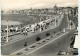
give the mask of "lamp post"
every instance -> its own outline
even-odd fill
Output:
[[[72,27],[71,28],[72,24],[71,20],[70,19],[70,30]]]
[[[56,17],[55,19],[55,27],[56,25]]]
[[[65,28],[63,28],[63,32],[65,32]]]
[[[40,25],[40,32],[41,30],[41,23]],[[41,22],[41,17],[40,19],[40,24]]]
[[[69,14],[67,17],[68,26],[68,30],[70,25],[69,18]]]
[[[8,42],[8,18],[7,21],[7,33],[6,42]]]

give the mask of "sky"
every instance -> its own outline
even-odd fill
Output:
[[[8,9],[16,10],[14,9],[18,10],[23,9],[36,8],[43,8],[54,7],[55,3],[58,7],[65,7],[69,6],[73,7],[78,6],[78,0],[1,0],[1,9],[4,10],[10,10]]]

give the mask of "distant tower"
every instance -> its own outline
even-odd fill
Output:
[[[54,13],[57,13],[57,6],[55,4],[54,9]]]

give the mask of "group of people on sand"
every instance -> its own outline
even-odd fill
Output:
[[[7,29],[7,28],[3,30],[0,31],[3,32],[8,32],[6,31],[11,32],[13,32],[11,33],[20,31],[19,28],[20,27],[14,27],[16,28],[12,27],[10,28]]]
[[[50,19],[49,18],[45,20],[34,24],[30,24],[20,28],[21,27],[15,27],[15,29],[12,25],[12,27],[8,29],[7,28],[4,30],[0,30],[3,32],[8,32],[6,31],[11,32],[13,33],[14,32],[21,32],[21,34],[25,35],[29,34],[27,33],[31,31],[33,32],[37,31],[39,28],[41,32],[42,31],[46,29],[47,29],[48,26],[52,23],[54,22],[52,21],[55,21],[54,17]]]

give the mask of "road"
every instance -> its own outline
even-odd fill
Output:
[[[13,38],[15,39],[13,43],[13,40],[12,43],[10,43],[2,45],[2,49],[1,47],[2,51],[2,54],[10,54],[23,48],[24,48],[24,44],[27,40],[28,44],[28,45],[32,44],[36,42],[36,37],[38,37],[38,36],[42,39],[46,38],[45,34],[46,36],[46,33],[50,33],[52,36],[53,32],[53,31],[56,33],[58,33],[56,32],[59,31],[60,31],[60,30],[53,27],[49,28],[51,29],[46,29],[46,30],[39,33],[37,33],[37,32],[32,34],[29,36],[30,35],[26,36],[19,36],[18,34],[16,38],[14,35]],[[9,52],[5,52],[8,50],[12,50]],[[19,40],[17,41],[16,42],[17,38],[18,37],[20,37],[18,38]],[[56,29],[57,31],[54,31],[54,30],[52,29]],[[21,40],[19,38],[21,38],[23,38]],[[57,27],[58,27],[58,26],[57,25]],[[62,30],[62,29],[61,28],[61,30]],[[33,34],[34,34],[34,35],[33,36]],[[36,35],[35,36],[35,34],[36,34]],[[19,47],[18,48],[18,46],[19,46]],[[15,50],[15,48],[16,48],[16,49]]]
[[[68,49],[70,46],[70,41],[71,43],[70,37],[76,32],[74,30],[76,29],[71,30],[67,35],[66,35],[58,39],[54,42],[52,42],[44,47],[40,49],[39,49],[28,56],[53,56],[53,55],[57,56],[59,55],[55,55],[61,50],[64,51],[68,51]],[[76,27],[77,27],[75,22],[74,22]],[[62,55],[65,56],[67,55]],[[69,55],[72,56],[74,55]],[[72,17],[71,16],[71,18],[72,18]],[[24,55],[25,55],[25,54],[24,53]]]
[[[45,56],[49,55],[47,56],[52,55],[57,55],[57,54],[60,50],[65,51],[67,52],[69,47],[70,47],[71,40],[70,39],[71,36],[74,35],[75,30],[74,32],[75,28],[73,29],[67,29],[67,26],[66,28],[66,32],[69,32],[66,34],[62,33],[60,36],[62,37],[57,38],[59,37],[57,35],[53,37],[55,38],[52,39],[59,38],[46,45],[44,44],[41,45],[41,48],[39,45],[37,48],[33,47],[35,48],[30,50],[32,51],[27,51],[29,50],[25,51],[26,48],[22,48],[24,49],[18,51],[18,52],[13,53],[10,55],[16,55],[18,53],[23,53],[20,55],[24,55],[35,56],[39,55],[38,56],[40,55],[41,56],[45,55]],[[67,14],[66,16],[65,14],[66,18],[65,20],[67,20],[68,16],[67,18]],[[50,39],[49,43],[51,41]],[[34,45],[35,46],[38,44]],[[62,34],[63,36],[61,36]],[[63,34],[64,34],[65,35],[63,35]],[[40,41],[40,43],[41,43],[41,42]],[[47,43],[47,42],[46,41],[46,43]],[[33,46],[33,45],[32,44],[32,46]],[[44,47],[44,45],[45,45],[45,46]]]
[[[48,37],[48,38],[46,38],[44,40],[39,41],[39,43],[41,43],[41,44],[37,44],[37,43],[30,46],[30,47],[27,47],[29,50],[26,51],[25,49],[27,48],[20,50],[19,53],[23,52],[23,54],[27,54],[28,55],[36,51],[39,49],[39,50],[43,50],[46,49],[45,47],[47,47],[47,46],[49,47],[50,46],[51,48],[53,48],[53,47],[51,47],[52,46],[51,43],[54,43],[55,42],[56,44],[53,45],[53,46],[57,44],[58,46],[57,47],[60,45],[61,46],[61,45],[63,46],[62,44],[63,44],[64,42],[63,43],[60,40],[62,40],[63,41],[63,39],[64,39],[63,36],[69,35],[70,38],[70,35],[69,35],[71,33],[70,30],[69,31],[68,30],[65,32],[62,31],[56,34],[52,35],[53,37]],[[60,44],[57,44],[57,42],[56,41],[59,41],[58,43],[60,43]],[[55,53],[55,51],[52,50],[52,49],[51,50]],[[65,37],[66,41],[68,40]],[[36,46],[32,48],[32,46]],[[16,54],[17,52],[12,54]],[[59,48],[57,52],[59,51]],[[42,53],[41,51],[40,53]],[[66,44],[67,44],[65,41]],[[69,40],[71,40],[69,39]],[[42,47],[44,47],[42,48]],[[61,49],[61,50],[63,50]],[[45,51],[45,52],[47,52]],[[61,43],[60,42],[61,42]],[[68,43],[69,44],[69,43]],[[51,45],[51,46],[50,46]],[[60,47],[61,48],[61,47]],[[41,49],[40,48],[41,48]],[[57,50],[57,49],[56,49]],[[48,50],[49,51],[49,50]],[[43,53],[44,53],[44,52]]]
[[[38,56],[36,55],[40,56],[38,55],[44,56],[42,55],[46,56],[53,55],[51,56],[56,55],[57,55],[57,54],[60,50],[63,51],[68,51],[68,49],[70,45],[70,41],[71,33],[70,35],[71,31],[70,33],[62,37],[61,37],[55,41],[53,42],[52,42],[44,47],[40,49],[39,49],[36,51],[30,54],[29,56]],[[22,54],[25,55],[27,54]]]
[[[67,41],[67,40],[71,40],[68,38],[70,35],[69,36],[68,35],[65,35],[65,38],[64,37],[61,37],[61,39],[59,39],[59,42],[57,40],[56,43],[58,45],[57,42],[60,43],[60,45],[61,47],[58,48],[58,46],[57,46],[57,50],[55,46],[55,43],[51,43],[54,44],[54,45],[51,45],[51,46],[48,45],[48,46],[46,46],[45,48],[39,50],[39,52],[37,51],[38,53],[37,54],[38,54],[40,53],[43,54],[43,53],[46,54],[47,52],[49,52],[49,51],[46,51],[47,50],[50,49],[50,52],[52,50],[52,52],[56,53],[57,51],[59,51],[59,49],[63,48],[63,45],[65,45],[66,44],[68,46],[67,44],[69,44],[69,41]],[[58,28],[56,28],[53,30],[53,29],[50,30],[51,34],[52,35],[55,34],[54,32],[56,32],[56,33],[60,31],[60,28],[62,30],[63,28],[67,28],[67,15],[65,14],[64,17],[62,21]],[[18,50],[20,48],[16,46],[14,50],[12,49],[12,51]],[[20,46],[21,49],[22,47],[25,48],[19,44],[17,45]],[[64,39],[66,40],[65,43],[63,42],[62,41],[64,41]],[[55,48],[56,51],[54,51],[52,49],[54,49]],[[45,53],[41,51],[44,50],[45,51]],[[54,46],[54,48],[50,49],[52,47]],[[75,29],[70,31],[74,31]],[[65,50],[65,47],[64,47],[64,50]],[[34,53],[36,55],[36,52]],[[48,49],[46,49],[47,47]],[[24,42],[24,39],[23,42]],[[30,41],[33,42],[33,41]],[[64,23],[66,23],[64,24]],[[61,40],[61,39],[63,39]],[[48,31],[49,32],[49,31]],[[52,32],[51,31],[52,31]],[[72,32],[73,33],[73,32]],[[41,35],[40,35],[41,36]],[[44,36],[45,37],[45,36]],[[34,39],[33,39],[34,40]],[[29,40],[28,40],[29,41]],[[60,41],[61,41],[61,42]],[[16,47],[17,47],[17,48]],[[48,47],[49,47],[49,48]],[[10,50],[11,51],[11,50]],[[11,52],[10,53],[11,53]]]
[[[20,34],[14,33],[16,32],[10,33],[9,31],[9,36],[11,37],[8,38],[9,40],[8,44],[11,43],[22,39],[28,37],[32,35],[34,35],[38,33],[40,33],[40,29],[37,30],[33,33],[32,31],[28,32],[28,35],[26,36]],[[57,27],[61,22],[62,20],[62,18],[57,20],[59,21],[56,23],[56,27],[55,24],[55,22],[54,22],[50,25],[47,26],[47,29],[42,30],[45,31],[45,30]],[[8,35],[6,33],[2,33],[3,37],[4,36]],[[7,43],[2,42],[2,46],[3,45],[7,44]],[[10,36],[11,35],[13,36]],[[22,37],[19,37],[20,36]]]
[[[63,35],[65,36],[60,37],[54,41],[53,41],[50,43],[44,46],[44,43],[42,46],[44,47],[39,48],[41,47],[40,46],[37,48],[33,47],[36,49],[33,50],[32,48],[32,50],[28,52],[28,51],[29,50],[25,51],[25,48],[17,52],[13,53],[13,56],[15,54],[16,55],[18,53],[23,53],[20,55],[24,55],[35,56],[40,56],[38,55],[43,56],[43,55],[46,56],[53,55],[57,55],[57,54],[60,50],[65,51],[67,52],[69,47],[70,47],[70,43],[71,43],[70,37],[74,34],[74,30],[76,29],[71,29],[73,30],[69,29],[66,28],[66,32],[68,32],[68,34]],[[57,37],[59,36],[54,36],[54,38]],[[64,34],[63,32],[61,35]],[[67,17],[66,16],[66,18],[67,18]],[[51,40],[50,39],[50,41],[51,41]],[[41,43],[41,42],[40,41],[40,43]],[[35,46],[36,46],[36,45],[35,44]]]

